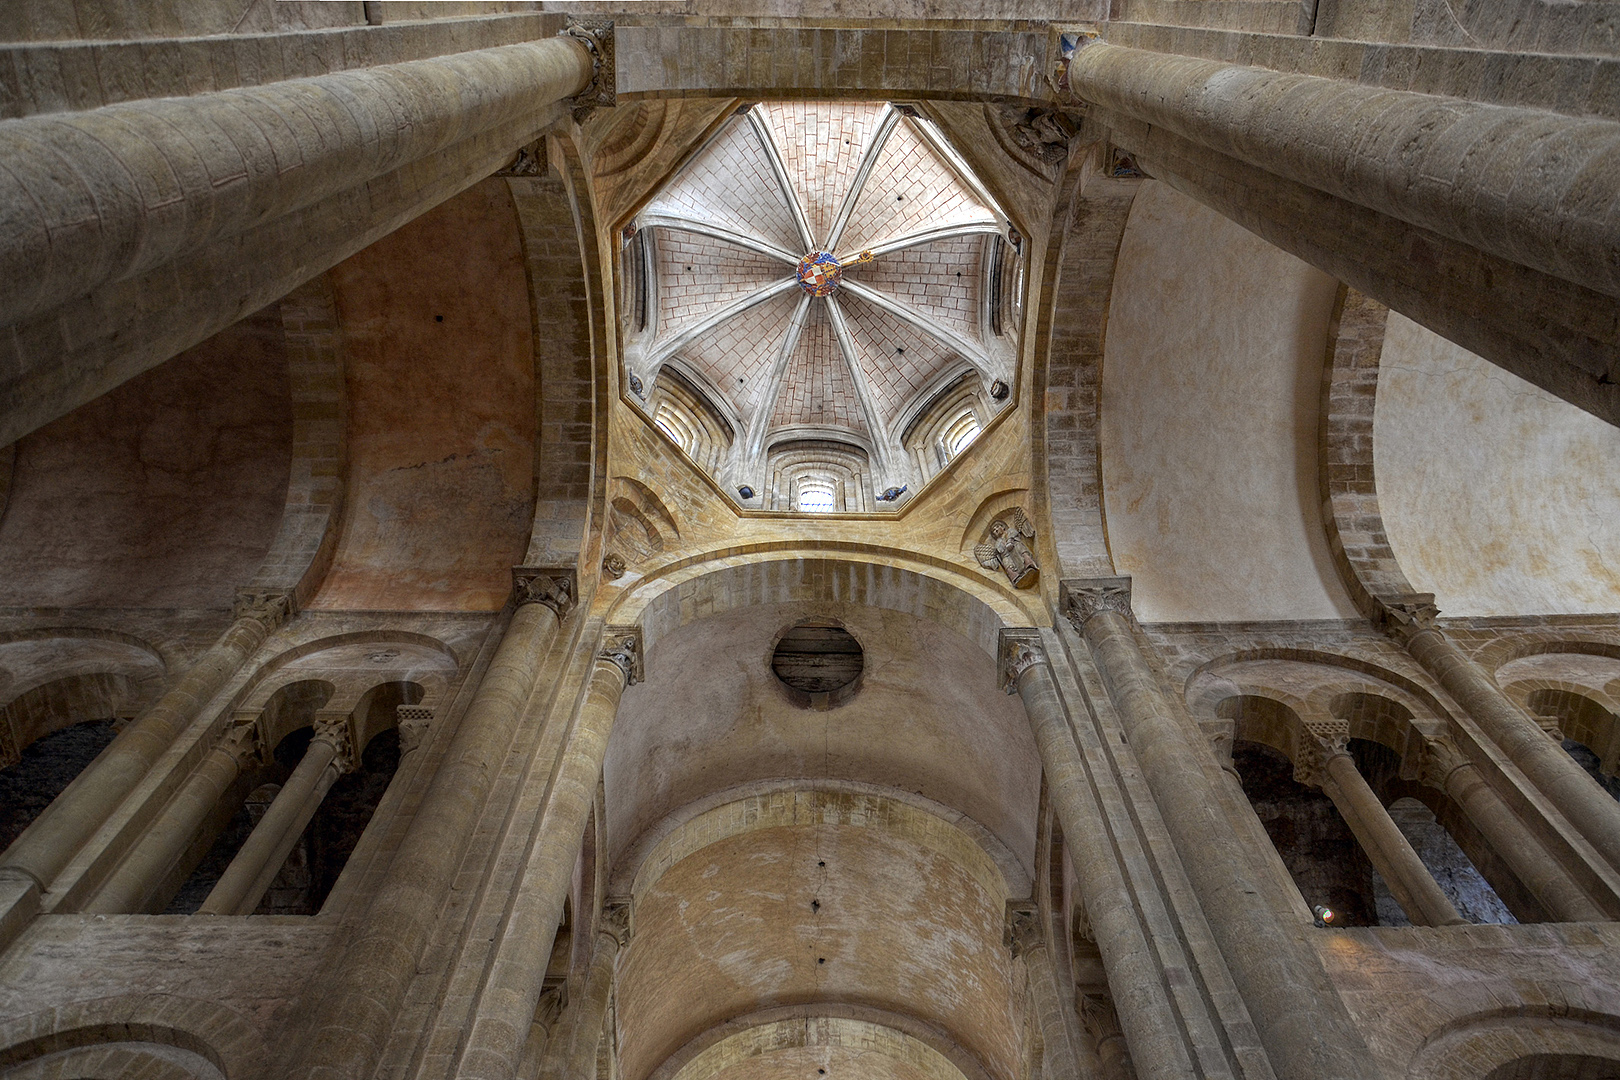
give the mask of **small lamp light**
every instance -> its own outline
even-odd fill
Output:
[[[1312,908],[1316,926],[1328,927],[1338,925],[1341,916],[1337,910],[1325,905],[1317,905]]]

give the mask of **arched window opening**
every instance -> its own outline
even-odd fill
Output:
[[[866,452],[857,446],[831,440],[800,440],[778,444],[771,448],[767,460],[768,483],[765,499],[766,508],[816,514],[865,511],[871,509],[871,489]]]
[[[1455,806],[1439,791],[1401,777],[1401,756],[1384,743],[1353,737],[1348,745],[1357,767],[1438,885],[1463,918],[1476,923],[1513,924],[1519,921],[1452,832],[1452,828],[1463,829],[1476,855],[1486,850]],[[1410,925],[1382,878],[1377,879],[1377,908],[1381,925]],[[1389,715],[1393,709],[1405,713],[1404,707],[1376,695],[1354,695],[1365,700],[1360,708],[1363,716]]]
[[[800,512],[813,513],[831,513],[837,508],[837,486],[835,481],[821,478],[803,477],[798,480],[794,508]]]
[[[680,447],[694,463],[711,473],[717,470],[734,438],[734,427],[712,403],[709,394],[670,364],[660,372],[647,407],[655,425]]]
[[[971,445],[982,430],[990,411],[983,397],[977,372],[969,369],[949,383],[920,408],[905,426],[902,442],[925,481],[930,479]]]
[[[336,754],[328,741],[321,742],[322,755],[314,760],[316,724],[302,724],[277,741],[270,764],[244,770],[193,847],[202,852],[165,911],[171,913],[314,915],[324,905],[388,787],[399,763],[398,707],[420,703],[424,690],[416,683],[385,683],[365,693],[353,710],[341,717],[315,714],[330,692],[329,684],[314,682],[283,688],[266,710],[265,730],[272,735],[303,719],[341,727],[346,745],[343,754]],[[261,826],[283,836],[300,829],[290,846],[266,846],[254,837]],[[297,771],[320,777],[312,787],[299,788]],[[278,869],[270,870],[275,853],[280,855]],[[347,757],[359,750],[358,761]],[[253,885],[233,888],[239,882]]]
[[[1620,769],[1620,728],[1612,714],[1596,701],[1572,690],[1544,688],[1529,693],[1527,703],[1532,712],[1555,722],[1562,735],[1561,745],[1598,784],[1616,798],[1620,800],[1620,778],[1616,774]]]
[[[1308,907],[1326,906],[1339,914],[1338,925],[1358,926],[1375,925],[1378,921],[1373,867],[1328,795],[1295,780],[1293,763],[1279,749],[1240,737],[1233,743],[1233,763],[1246,796]]]
[[[22,746],[10,765],[0,770],[0,851],[7,849],[64,789],[113,741],[119,724],[111,718],[70,723]]]

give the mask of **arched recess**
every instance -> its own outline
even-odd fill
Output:
[[[730,1075],[726,1039],[695,1053],[688,1049],[716,1028],[766,1009],[792,1008],[800,1025],[849,1002],[912,1018],[956,1044],[979,1066],[966,1072],[1013,1080],[1021,1057],[1014,965],[1003,939],[1007,885],[1001,870],[979,840],[950,819],[888,794],[822,789],[768,792],[704,810],[667,833],[649,849],[633,886],[636,935],[616,978],[620,1060],[626,1078]],[[933,1061],[924,1077],[964,1072],[937,1051],[889,1036],[892,1051],[914,1068]],[[746,1035],[728,1049],[749,1058]],[[777,1033],[792,1039],[792,1020]]]
[[[63,1003],[43,1011],[0,1022],[0,1078],[83,1076],[95,1080],[120,1078],[133,1072],[97,1073],[92,1069],[119,1061],[99,1056],[97,1047],[120,1046],[155,1065],[186,1070],[167,1074],[177,1080],[219,1080],[254,1075],[270,1053],[259,1033],[239,1012],[215,1002],[169,994],[132,994]]]
[[[334,691],[328,708],[352,709],[366,691],[379,684],[413,682],[421,684],[425,695],[421,703],[430,708],[435,707],[460,667],[453,650],[440,640],[421,634],[383,629],[316,639],[268,658],[254,673],[232,706],[240,712],[262,710],[281,686],[314,678],[330,683]]]
[[[1620,1017],[1572,1008],[1567,1016],[1550,1016],[1544,1008],[1526,1007],[1522,1013],[1483,1013],[1458,1019],[1428,1037],[1412,1058],[1405,1074],[1408,1080],[1586,1080],[1607,1080],[1620,1074]]]
[[[15,752],[54,730],[78,721],[132,716],[162,692],[166,671],[165,659],[148,643],[133,636],[104,630],[63,628],[0,639],[0,769],[15,760]]]
[[[877,1010],[841,1007],[805,1016],[800,1008],[771,1010],[732,1020],[696,1038],[660,1064],[648,1080],[737,1080],[774,1075],[800,1076],[819,1075],[816,1070],[831,1076],[858,1075],[878,1080],[989,1080],[981,1065],[958,1046],[911,1019]]]
[[[1044,254],[1041,303],[1035,305],[1033,391],[1045,423],[1034,423],[1031,437],[1036,491],[1044,494],[1051,528],[1042,553],[1059,570],[1051,578],[1105,576],[1115,574],[1104,525],[1098,438],[1098,409],[1105,338],[1118,254],[1140,180],[1114,181],[1102,176],[1101,144],[1065,174],[1057,205],[1068,207]]]
[[[613,361],[613,298],[604,269],[603,239],[585,151],[568,136],[554,136],[546,139],[547,174],[540,176],[508,177],[506,182],[517,217],[528,284],[538,415],[535,466],[536,489],[532,529],[523,564],[534,566],[594,565],[600,561],[604,523],[593,516],[607,484],[605,429],[611,379],[618,366]]]

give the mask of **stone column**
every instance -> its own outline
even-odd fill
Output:
[[[335,779],[356,766],[348,714],[316,715],[315,732],[304,755],[264,815],[199,909],[199,913],[221,915],[251,915],[286,861]]]
[[[1329,1075],[1341,1080],[1375,1080],[1371,1056],[1306,935],[1312,927],[1283,922],[1265,901],[1263,884],[1254,878],[1247,851],[1222,814],[1211,812],[1221,796],[1199,763],[1210,753],[1199,734],[1184,729],[1133,634],[1128,576],[1064,581],[1063,589],[1066,614],[1091,647],[1134,752],[1236,983],[1279,1080],[1312,1080]]]
[[[620,698],[626,686],[639,681],[642,672],[639,630],[634,627],[607,627],[584,696],[563,749],[527,864],[521,875],[512,908],[495,951],[456,1076],[465,1080],[511,1080],[528,1038],[554,939],[581,849]]]
[[[144,778],[155,763],[290,612],[290,597],[287,593],[241,591],[237,596],[234,621],[221,637],[170,690],[145,710],[59,795],[0,858],[0,882],[22,884],[0,895],[1,912],[9,912],[19,896],[30,897],[33,905],[72,858]],[[3,930],[9,923],[0,913],[0,949],[9,941]]]
[[[416,969],[490,787],[535,688],[541,665],[563,619],[575,607],[574,569],[517,568],[515,609],[499,646],[381,884],[344,955],[323,980],[316,1023],[298,1050],[288,1076],[304,1080],[349,1080],[372,1073]]]
[[[1554,804],[1614,870],[1620,870],[1620,803],[1605,791],[1534,720],[1500,689],[1495,680],[1434,624],[1439,612],[1430,594],[1419,594],[1385,606],[1386,626],[1492,740]]]
[[[561,1013],[566,1005],[566,986],[556,986],[543,991],[539,1000],[517,1071],[518,1080],[537,1080],[551,1039],[551,1033],[560,1020]]]
[[[560,1018],[560,1029],[550,1046],[540,1072],[540,1080],[595,1080],[597,1056],[614,982],[615,963],[620,950],[628,944],[630,933],[630,909],[628,903],[610,903],[604,907],[599,921],[590,963],[578,995],[571,1000]]]
[[[244,766],[262,758],[264,748],[257,715],[243,715],[231,724],[151,825],[131,848],[82,910],[93,914],[145,913],[156,892],[180,860],[225,792],[234,784]]]
[[[1031,723],[1051,799],[1073,858],[1084,907],[1091,914],[1093,931],[1111,985],[1119,987],[1129,1003],[1123,1022],[1143,1075],[1151,1080],[1182,1080],[1194,1074],[1194,1067],[1179,1033],[1181,1026],[1164,984],[1164,977],[1136,914],[1134,900],[1115,860],[1105,824],[1087,794],[1091,787],[1044,652],[1037,635],[1015,637],[1003,630],[1003,651],[1012,653],[1006,668],[1010,692],[1019,693]]]
[[[1039,913],[1032,909],[1008,911],[1007,942],[1015,960],[1021,958],[1025,963],[1032,1002],[1037,1013],[1044,1050],[1043,1072],[1047,1080],[1091,1080],[1098,1075],[1092,1056],[1086,1052],[1078,1028],[1078,1013],[1058,992],[1058,980]]]
[[[1103,995],[1085,994],[1079,997],[1078,1008],[1086,1028],[1094,1043],[1099,1063],[1099,1072],[1102,1080],[1136,1080],[1136,1075],[1116,1011],[1111,1000]]]
[[[1346,747],[1347,735],[1328,739],[1312,739],[1304,749],[1306,782],[1315,778],[1331,800],[1413,924],[1431,926],[1466,924],[1360,773]]]
[[[1456,802],[1496,854],[1556,921],[1606,921],[1606,916],[1577,885],[1480,774],[1476,766],[1449,739],[1441,738],[1427,742],[1423,765],[1425,782],[1442,790]]]

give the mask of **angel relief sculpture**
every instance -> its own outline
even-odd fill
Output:
[[[1034,530],[1020,506],[1011,510],[1010,521],[999,517],[991,523],[985,541],[975,546],[974,553],[979,563],[987,569],[1002,571],[1015,588],[1028,588],[1036,582],[1039,572],[1038,564],[1026,541],[1034,539]]]

